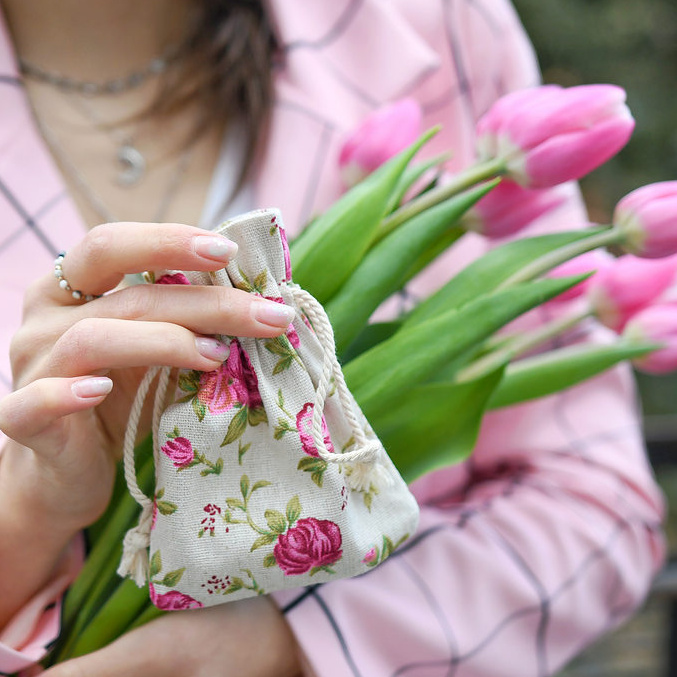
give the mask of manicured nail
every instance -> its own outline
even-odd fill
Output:
[[[293,320],[295,316],[295,310],[291,307],[284,304],[265,300],[267,301],[257,301],[252,304],[252,314],[255,320],[264,324],[275,327],[286,328]]]
[[[238,250],[238,244],[221,236],[206,235],[204,236],[196,236],[194,239],[194,249],[197,254],[203,257],[219,261],[228,261],[234,258]]]
[[[111,379],[106,377],[92,377],[73,382],[71,386],[71,390],[76,397],[84,399],[100,397],[109,394],[113,387],[113,383]]]
[[[221,362],[225,361],[229,355],[230,350],[229,346],[216,339],[204,337],[196,337],[195,341],[198,352],[206,358]]]

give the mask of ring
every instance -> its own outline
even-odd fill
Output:
[[[84,294],[82,291],[73,289],[68,281],[65,277],[63,271],[62,264],[66,255],[66,251],[60,253],[54,262],[54,275],[61,289],[71,293],[72,297],[77,300],[83,300],[86,302],[99,298],[101,295]]]

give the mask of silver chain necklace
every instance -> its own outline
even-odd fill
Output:
[[[51,128],[35,114],[34,116],[41,132],[51,149],[75,184],[80,193],[101,220],[107,223],[118,222],[119,220],[105,204],[101,198],[90,186],[82,173],[73,162]],[[153,217],[155,223],[163,222],[186,172],[195,146],[194,141],[184,150],[177,163],[176,168],[163,194],[157,209]]]
[[[75,92],[86,96],[113,95],[123,93],[138,87],[148,79],[164,73],[172,62],[177,59],[182,50],[176,44],[166,50],[163,55],[152,59],[142,68],[122,77],[100,82],[85,80],[80,80],[54,72],[48,71],[22,58],[18,60],[20,70],[23,75],[50,85],[64,92],[71,93]]]

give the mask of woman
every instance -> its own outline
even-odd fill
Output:
[[[114,287],[124,274],[163,268],[214,270],[235,254],[229,243],[180,223],[215,225],[223,215],[258,206],[279,206],[292,235],[341,192],[335,158],[342,136],[376,105],[408,95],[423,102],[427,125],[445,124],[428,153],[453,150],[452,171],[472,160],[474,121],[501,93],[538,82],[534,56],[511,7],[502,0],[471,2],[348,0],[334,3],[170,0],[99,2],[2,0],[8,31],[0,44],[2,240],[3,351],[10,354],[15,391],[0,403],[0,426],[8,436],[0,465],[0,621],[3,625],[0,671],[18,670],[38,659],[56,631],[57,610],[49,607],[71,580],[80,558],[78,532],[98,516],[108,501],[119,438],[142,367],[158,363],[201,369],[214,368],[226,355],[212,334],[268,336],[283,332],[289,320],[282,307],[264,308],[235,291],[137,287],[84,303],[59,287],[50,269],[55,252],[69,250],[58,273],[72,289],[94,297]],[[662,558],[661,501],[643,455],[629,374],[620,369],[566,393],[489,417],[471,462],[423,478],[414,489],[423,509],[420,531],[407,548],[367,576],[330,585],[163,617],[96,653],[52,669],[49,675],[395,675],[541,675],[553,672],[585,644],[623,619],[642,599]],[[410,289],[413,295],[426,294],[483,248],[479,240],[472,240],[430,268]],[[567,227],[582,220],[574,198],[541,228]],[[179,80],[160,108],[148,110],[163,83]],[[217,48],[186,37],[193,30]],[[8,358],[0,371],[9,391]],[[136,76],[116,85],[109,84],[128,72]],[[23,81],[14,54],[22,58]],[[204,21],[193,29],[195,12]]]

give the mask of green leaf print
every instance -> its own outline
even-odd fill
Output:
[[[149,574],[150,578],[152,578],[160,573],[162,569],[162,564],[161,555],[158,549],[152,556],[150,560],[149,567]]]
[[[231,421],[229,425],[223,441],[220,446],[222,447],[234,442],[240,438],[246,429],[248,414],[248,409],[247,406],[240,408]]]
[[[172,571],[167,573],[164,577],[159,583],[160,584],[167,587],[173,587],[177,585],[180,581],[185,571],[185,567],[180,569]]]
[[[295,495],[288,503],[286,509],[286,516],[289,527],[292,527],[301,515],[301,506],[300,501],[298,495]]]
[[[272,533],[268,534],[264,534],[260,536],[255,540],[250,549],[250,553],[261,547],[269,545],[275,542],[277,539],[278,534]]]
[[[285,532],[287,527],[287,521],[285,515],[276,510],[269,509],[265,511],[264,516],[270,529],[277,534],[281,534]]]

